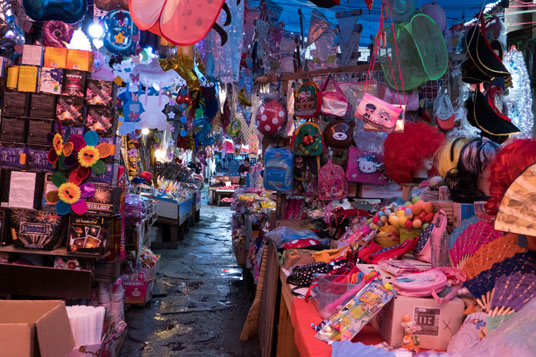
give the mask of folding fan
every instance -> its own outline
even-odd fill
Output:
[[[155,34],[163,37],[168,41],[176,45],[186,46],[194,44],[203,39],[213,27],[222,35],[223,30],[216,22],[223,7],[227,15],[226,25],[230,24],[230,12],[228,7],[224,6],[225,0],[198,0],[194,1],[182,0],[129,0],[129,7],[132,18],[137,26],[142,30],[147,30]]]
[[[499,238],[484,245],[477,250],[474,255],[467,259],[461,270],[463,270],[466,274],[467,279],[471,279],[483,271],[490,269],[495,264],[513,256],[517,253],[525,252],[528,250],[519,243],[519,237],[514,234],[507,234]]]
[[[461,269],[466,259],[474,254],[481,246],[502,236],[504,233],[494,230],[492,225],[485,221],[480,221],[467,227],[455,242],[452,249],[449,250],[449,254],[452,266]]]
[[[447,240],[448,240],[449,249],[453,248],[453,246],[456,241],[463,232],[464,231],[468,228],[468,226],[481,221],[481,219],[476,216],[473,216],[469,218],[464,220],[463,220],[461,224],[453,230]]]
[[[521,175],[517,177],[507,190],[501,202],[495,222],[495,229],[502,231],[534,236],[536,236],[536,163],[527,168]]]
[[[511,275],[505,275],[498,278],[495,283],[492,300],[491,301],[489,314],[490,316],[505,315],[519,310],[531,300],[536,297],[536,274],[527,274],[518,272]]]
[[[517,272],[522,273],[536,274],[536,252],[532,251],[524,253],[518,253],[513,256],[493,265],[490,269],[482,272],[473,278],[464,282],[463,284],[476,299],[478,304],[485,310],[489,310],[492,298],[492,291],[496,281],[500,276],[513,274]]]

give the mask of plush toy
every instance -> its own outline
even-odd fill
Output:
[[[157,129],[161,131],[165,130],[167,127],[167,117],[162,111],[169,102],[169,98],[163,95],[153,96],[148,96],[144,94],[140,96],[140,101],[143,106],[144,112],[140,114],[140,123],[139,123],[142,128],[146,128]]]
[[[433,163],[432,156],[443,143],[446,137],[437,128],[423,122],[415,123],[407,121],[403,133],[392,133],[388,135],[384,143],[385,153],[384,161],[386,175],[399,184],[410,183],[414,182],[414,177],[420,181],[433,171]]]
[[[419,341],[418,336],[413,335],[420,331],[421,327],[415,322],[417,321],[412,320],[410,316],[404,314],[401,324],[404,330],[404,334],[401,347],[405,348],[410,351],[419,352]]]

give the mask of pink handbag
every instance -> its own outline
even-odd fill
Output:
[[[433,268],[428,270],[416,273],[404,274],[397,276],[392,283],[394,287],[400,295],[415,297],[422,297],[433,296],[436,301],[441,304],[453,298],[457,293],[457,284],[466,280],[463,271],[453,268]],[[451,290],[445,297],[441,298],[437,294],[446,287],[450,278],[456,281]]]
[[[350,105],[347,100],[335,79],[329,74],[321,88],[322,94],[322,100],[321,113],[326,115],[330,115],[338,117],[345,117],[350,110]],[[330,91],[326,91],[330,80],[332,81],[336,92]]]
[[[426,227],[417,239],[418,239],[417,247],[414,251],[416,258],[422,261],[431,262],[432,258],[432,250],[431,246],[433,241],[438,241],[442,238],[445,233],[447,225],[448,218],[446,214],[443,210],[441,210],[435,214],[431,224]]]
[[[394,130],[397,121],[402,111],[402,108],[396,106],[386,102],[368,93],[365,93],[355,112],[355,116],[362,120],[366,123],[370,124],[383,131],[390,132]]]

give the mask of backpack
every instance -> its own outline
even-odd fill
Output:
[[[311,81],[306,82],[302,83],[295,93],[295,116],[303,118],[311,118],[317,116],[320,112],[322,104],[321,93],[320,89],[315,83]]]
[[[339,200],[347,197],[348,187],[344,170],[342,167],[334,164],[330,161],[320,169],[318,179],[318,185],[319,199],[325,201]]]
[[[287,148],[276,148],[270,147],[266,149],[264,163],[264,187],[269,190],[284,191],[291,191],[293,186],[293,153]]]
[[[305,122],[296,129],[291,140],[291,146],[292,150],[296,155],[309,156],[318,156],[322,154],[324,146],[324,143],[322,133],[318,125],[312,122]]]

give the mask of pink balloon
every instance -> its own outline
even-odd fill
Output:
[[[74,27],[72,25],[59,21],[53,20],[55,21],[49,21],[44,24],[42,32],[43,40],[46,46],[66,48],[66,43],[68,43],[71,41],[74,31]]]

